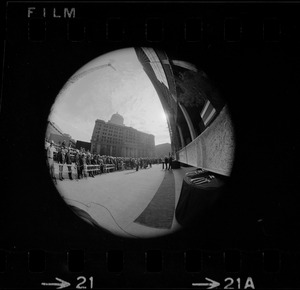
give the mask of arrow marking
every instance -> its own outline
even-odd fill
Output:
[[[68,287],[71,285],[70,283],[65,281],[61,279],[56,277],[55,279],[61,283],[48,283],[42,282],[41,285],[44,286],[60,286],[55,289],[60,289]]]
[[[207,278],[205,278],[206,280],[210,282],[211,283],[192,283],[192,286],[202,286],[209,287],[206,289],[212,289],[219,286],[220,284],[220,283],[211,279]]]

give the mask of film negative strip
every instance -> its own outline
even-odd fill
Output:
[[[298,98],[300,90],[300,39],[299,2],[280,2],[172,1],[26,2],[8,1],[5,10],[5,33],[1,100],[2,190],[0,262],[0,288],[85,289],[117,288],[257,289],[261,288],[294,289],[300,286],[298,271],[300,263],[299,236],[299,198],[297,182],[299,141]]]

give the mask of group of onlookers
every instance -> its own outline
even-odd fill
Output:
[[[47,158],[50,170],[50,173],[52,177],[56,180],[54,166],[54,153],[56,153],[56,159],[59,165],[59,178],[60,180],[64,180],[63,173],[63,168],[64,164],[66,164],[68,169],[68,175],[71,180],[73,180],[72,175],[72,164],[71,151],[71,147],[66,147],[65,142],[66,141],[62,142],[63,143],[57,153],[55,147],[53,141],[51,141],[49,146],[47,148]]]
[[[160,158],[160,163],[162,163],[162,169],[169,170],[171,169],[172,170],[173,161],[173,157],[170,153],[168,158],[166,155],[164,158]]]
[[[64,180],[63,173],[63,168],[66,163],[69,179],[73,180],[72,166],[76,170],[77,180],[89,177],[94,177],[99,174],[107,173],[111,171],[117,171],[131,169],[137,169],[135,170],[151,168],[153,164],[158,164],[162,162],[161,159],[145,157],[143,158],[121,157],[115,157],[97,154],[93,154],[87,150],[87,151],[83,148],[75,150],[75,149],[66,146],[65,141],[56,149],[52,140],[47,148],[47,158],[52,178],[56,180],[54,169],[54,159],[58,162],[59,171],[58,176],[59,180]]]

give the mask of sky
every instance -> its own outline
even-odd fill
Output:
[[[150,80],[144,71],[142,66],[137,58],[133,48],[128,48],[105,54],[91,61],[73,74],[75,75],[80,74],[82,76],[62,90],[58,95],[51,109],[49,116],[49,120],[55,123],[63,132],[71,135],[73,139],[90,142],[96,119],[101,119],[107,122],[115,112],[123,116],[125,125],[155,136],[155,144],[170,143],[170,138],[166,118],[159,98]],[[112,66],[108,66],[109,62]]]

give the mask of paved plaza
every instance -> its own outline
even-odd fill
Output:
[[[152,168],[136,170],[127,170],[119,171],[97,175],[94,178],[90,177],[78,180],[69,180],[66,173],[64,181],[57,180],[57,187],[61,195],[66,203],[83,211],[97,224],[115,234],[127,237],[134,237],[141,238],[154,237],[169,234],[181,228],[177,222],[174,216],[171,228],[167,229],[157,228],[147,226],[134,222],[149,204],[158,190],[166,174],[170,174],[174,175],[175,189],[175,208],[178,201],[181,189],[183,176],[188,171],[194,170],[191,168],[181,168],[168,171],[162,170],[162,165],[155,164]],[[58,167],[55,163],[55,169],[57,173]],[[63,171],[67,171],[66,166]]]

